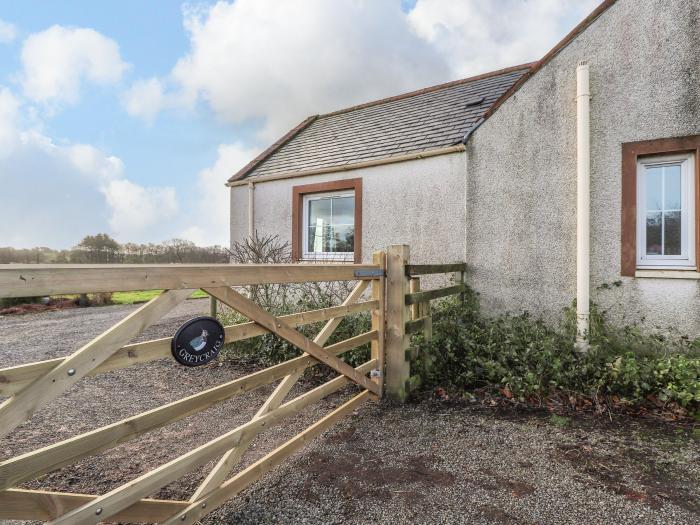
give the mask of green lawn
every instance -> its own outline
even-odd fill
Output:
[[[112,302],[115,304],[130,304],[146,302],[152,299],[164,290],[147,290],[145,291],[115,292],[112,295]],[[200,290],[196,290],[191,296],[190,298],[204,298],[209,296]]]

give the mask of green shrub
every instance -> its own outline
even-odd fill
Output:
[[[335,282],[257,285],[246,287],[245,294],[267,311],[277,316],[317,309],[321,309],[339,305],[351,292],[356,283],[347,281]],[[246,362],[259,366],[267,367],[301,355],[301,350],[272,334],[266,334],[258,337],[227,344],[222,351],[222,358]],[[279,239],[277,235],[259,236],[256,231],[254,237],[233,245],[231,252],[231,261],[237,263],[277,264],[291,262],[291,250],[289,244]],[[371,322],[369,312],[345,317],[341,322],[325,345],[329,345],[370,330]],[[354,367],[367,361],[370,356],[369,345],[363,346],[343,354],[342,358]],[[225,326],[249,321],[235,311],[224,309],[219,315],[219,319]],[[307,337],[312,338],[324,327],[325,321],[296,328]],[[329,369],[317,366],[313,373],[321,372],[324,377],[328,375]]]
[[[222,351],[222,358],[232,360],[242,361],[263,367],[267,367],[301,355],[301,351],[297,347],[270,333],[225,345]],[[360,334],[370,330],[371,322],[369,314],[355,314],[344,318],[325,345],[329,345]],[[370,357],[369,344],[343,354],[342,358],[353,366],[357,366],[367,361]],[[219,314],[219,320],[226,325],[247,322],[245,318],[229,310]],[[326,322],[322,322],[303,326],[296,328],[302,333],[312,339],[321,329]],[[296,311],[306,311],[312,309],[307,301],[300,300],[297,306]],[[283,312],[273,311],[274,315],[282,315],[292,313],[291,308]]]
[[[419,358],[415,365],[424,385],[429,387],[444,386],[465,390],[485,387],[522,401],[538,399],[562,392],[597,399],[601,396],[614,396],[633,404],[651,400],[676,403],[694,413],[700,406],[700,359],[696,341],[660,334],[647,334],[638,326],[616,327],[606,321],[604,313],[592,307],[590,349],[583,354],[575,345],[575,317],[569,310],[562,327],[553,327],[526,314],[489,318],[480,312],[477,294],[469,292],[463,305],[456,299],[443,301],[434,306],[433,337],[431,341],[417,340]]]

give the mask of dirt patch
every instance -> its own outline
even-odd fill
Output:
[[[486,479],[476,479],[474,483],[487,490],[508,490],[515,498],[521,498],[526,496],[535,492],[535,487],[532,485],[523,481],[510,479],[489,469],[482,469],[479,471],[486,476]]]
[[[664,504],[672,503],[693,513],[700,514],[700,502],[693,493],[692,489],[679,473],[672,474],[657,462],[657,456],[650,450],[645,451],[628,447],[622,447],[613,451],[602,451],[585,441],[573,444],[559,445],[555,457],[570,464],[577,470],[595,480],[599,487],[620,495],[628,500],[640,502],[654,509],[660,509]]]
[[[380,455],[369,453],[365,449],[361,452],[351,451],[356,447],[364,449],[361,438],[353,425],[346,429],[329,437],[330,442],[345,445],[347,449],[342,455],[314,452],[309,455],[304,469],[308,477],[301,495],[306,501],[318,502],[320,489],[324,491],[332,486],[347,498],[356,499],[368,497],[382,501],[397,497],[403,497],[407,503],[412,504],[422,499],[421,487],[449,486],[455,482],[454,474],[440,470],[436,466],[442,461],[433,455],[412,455],[402,458],[399,465],[385,461]]]
[[[310,503],[318,503],[329,489],[339,492],[345,499],[345,513],[353,512],[358,502],[369,499],[379,502],[386,502],[395,498],[401,499],[406,506],[413,507],[423,499],[426,489],[438,486],[449,486],[455,483],[455,476],[436,467],[442,459],[425,453],[401,458],[398,464],[372,451],[372,445],[365,441],[355,425],[350,426],[329,436],[327,440],[343,450],[342,455],[320,452],[312,452],[306,457],[303,468],[306,479],[299,496]]]
[[[477,508],[485,518],[489,520],[489,522],[505,525],[523,525],[527,523],[523,521],[516,516],[514,516],[492,505],[481,505]]]

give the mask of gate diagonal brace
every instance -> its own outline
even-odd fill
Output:
[[[229,472],[241,459],[256,436],[252,433],[249,437],[245,437],[236,447],[225,453],[191,497],[190,502],[195,501],[216,488],[225,481]],[[281,405],[286,396],[304,373],[304,369],[285,376],[255,415],[254,419],[258,419]],[[312,341],[321,346],[325,344],[342,321],[343,317],[334,317],[328,321]],[[369,285],[370,281],[360,281],[341,305],[346,306],[356,303]]]
[[[340,359],[331,355],[319,345],[288,325],[282,320],[269,313],[247,298],[230,288],[224,287],[220,288],[204,288],[205,292],[215,297],[220,301],[239,312],[281,338],[296,346],[319,361],[332,368],[337,372],[347,377],[355,383],[376,395],[380,395],[379,385],[373,382],[366,376],[358,372],[352,367]]]
[[[179,304],[185,301],[194,290],[189,289],[167,290],[139,308],[72,354],[55,367],[36,379],[12,397],[0,404],[0,437],[4,436],[29,418],[44,405],[56,398],[115,353],[141,332]]]

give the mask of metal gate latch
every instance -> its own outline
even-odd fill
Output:
[[[383,376],[382,371],[378,369],[373,369],[372,371],[371,369],[370,376],[372,378],[379,378]]]

